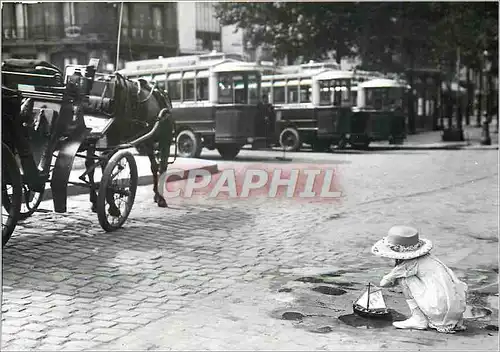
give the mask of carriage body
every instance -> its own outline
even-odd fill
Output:
[[[134,201],[138,178],[137,167],[133,155],[125,149],[133,147],[138,140],[101,149],[98,154],[96,145],[113,123],[115,117],[101,113],[93,117],[100,119],[98,124],[93,123],[92,117],[86,114],[89,104],[89,97],[92,90],[98,61],[93,59],[89,65],[71,65],[66,67],[64,75],[57,67],[42,61],[30,60],[6,60],[2,65],[2,100],[11,98],[6,94],[14,92],[17,97],[17,104],[12,104],[7,112],[3,111],[2,122],[7,121],[11,122],[2,132],[2,139],[7,133],[15,137],[13,142],[6,139],[6,143],[2,143],[4,154],[17,158],[6,164],[2,160],[2,169],[8,168],[13,180],[20,174],[21,187],[13,190],[15,194],[5,195],[2,191],[2,204],[6,199],[10,205],[7,212],[14,220],[9,223],[9,228],[2,226],[2,237],[4,246],[10,237],[17,221],[31,215],[41,202],[46,182],[50,182],[55,212],[64,213],[67,207],[67,190],[69,183],[88,188],[92,191],[99,190],[99,196],[96,200],[99,222],[105,231],[111,231],[121,227],[127,218]],[[129,172],[128,176],[129,184],[126,189],[118,189],[113,174],[123,161],[127,162]],[[69,181],[75,157],[85,157],[86,169],[79,178],[82,182]],[[108,219],[110,205],[114,206],[115,212],[119,211],[113,196],[116,192],[127,199],[124,211],[115,216],[119,220]],[[85,178],[100,165],[103,170],[100,182]],[[26,207],[25,213],[10,200],[19,199],[19,192],[23,193],[21,198]],[[158,122],[141,139],[149,138],[158,126]],[[43,184],[35,189],[31,180],[37,180]],[[23,105],[21,111],[21,99],[25,99]],[[3,118],[10,113],[10,119]],[[161,116],[167,112],[162,109]]]

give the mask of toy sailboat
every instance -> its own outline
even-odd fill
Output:
[[[353,309],[356,314],[366,317],[375,318],[384,318],[390,315],[390,313],[387,308],[382,292],[382,289],[376,286],[369,283],[367,289],[353,304]]]

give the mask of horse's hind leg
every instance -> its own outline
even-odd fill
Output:
[[[97,196],[96,185],[94,179],[95,170],[94,167],[95,148],[90,146],[89,147],[86,152],[86,157],[85,164],[86,170],[91,170],[88,174],[89,181],[90,185],[90,190],[89,194],[90,198],[92,212],[97,212]]]

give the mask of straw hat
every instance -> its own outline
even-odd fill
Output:
[[[406,226],[394,226],[388,231],[388,235],[374,244],[372,248],[372,253],[378,256],[394,259],[411,259],[419,257],[429,253],[432,248],[432,242],[427,239],[420,239],[418,231],[414,228]]]

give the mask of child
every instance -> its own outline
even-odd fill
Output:
[[[458,279],[448,267],[429,253],[432,248],[432,241],[425,239],[420,239],[417,229],[405,226],[394,226],[388,231],[388,236],[378,241],[372,248],[372,253],[378,256],[395,259],[397,263],[390,273],[384,276],[379,285],[385,287],[400,283],[412,316],[406,320],[392,323],[397,329],[424,329],[430,327],[440,332],[451,333],[465,329],[462,322],[464,312],[466,308],[466,299],[467,285]]]

